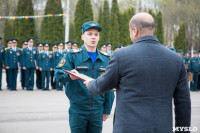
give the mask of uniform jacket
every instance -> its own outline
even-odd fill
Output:
[[[196,72],[196,73],[200,72],[200,61],[199,57],[195,58],[193,58],[195,57],[191,58],[189,66],[189,72],[194,72],[192,73]]]
[[[11,67],[9,68],[12,69],[18,69],[19,64],[21,57],[21,50],[18,48],[17,47],[15,52],[12,48],[8,48],[7,50],[6,48],[5,55],[5,66]]]
[[[103,113],[106,114],[110,114],[114,98],[114,93],[111,91],[105,94],[99,95],[91,95],[88,90],[83,83],[83,81],[79,80],[71,80],[68,74],[63,72],[63,70],[70,70],[75,69],[79,72],[96,79],[98,77],[103,74],[110,58],[110,56],[107,56],[101,53],[97,49],[97,57],[94,66],[91,59],[89,56],[87,51],[85,47],[83,45],[82,49],[77,49],[68,53],[60,62],[56,68],[55,73],[56,80],[64,83],[68,82],[68,84],[66,90],[65,89],[66,94],[70,101],[70,107],[72,107],[85,110],[100,109],[104,108],[103,109]]]
[[[4,47],[0,46],[0,70],[2,68],[2,64],[4,59],[4,55],[5,49]]]
[[[56,65],[60,62],[64,55],[66,55],[67,52],[63,50],[63,52],[61,53],[57,51],[55,52],[54,59],[55,62],[52,62]]]
[[[172,98],[175,106],[175,125],[180,127],[184,126],[189,127],[191,118],[191,107],[190,96],[184,63],[182,58],[177,54],[159,43],[156,37],[152,36],[143,36],[137,40],[134,44],[116,51],[113,54],[105,73],[100,77],[90,82],[88,87],[90,92],[93,94],[102,94],[113,88],[116,88],[116,105],[114,121],[114,133],[172,133],[172,126],[173,122],[172,111]]]
[[[53,56],[52,52],[49,52],[48,56],[47,53],[43,52],[40,54],[40,61],[39,59],[40,64],[39,62],[39,67],[42,68],[42,71],[50,71],[50,70],[52,67],[52,60]]]
[[[32,51],[31,49],[30,51],[28,47],[25,47],[23,50],[22,54],[23,58],[22,56],[23,59],[22,66],[28,68],[35,68],[35,62],[37,54],[37,49],[34,47],[32,47]]]
[[[41,54],[39,54],[43,52],[44,51],[39,52],[39,50],[37,50],[36,55],[36,60],[37,66],[41,66],[40,65]]]

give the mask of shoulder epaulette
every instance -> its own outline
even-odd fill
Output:
[[[71,50],[71,53],[79,53],[83,50],[80,48],[79,49],[75,49]]]
[[[8,48],[5,48],[5,50],[10,49],[10,47],[6,47]]]
[[[101,54],[109,57],[110,55],[109,54],[105,52],[99,51]]]

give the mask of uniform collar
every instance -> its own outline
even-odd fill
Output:
[[[144,41],[151,41],[149,40],[154,41],[158,43],[159,43],[158,39],[154,36],[148,35],[147,36],[143,36],[137,39],[135,43],[138,43]]]
[[[81,48],[83,52],[83,61],[87,61],[90,57],[89,58],[88,52],[84,45],[81,47]],[[96,49],[97,55],[96,60],[99,59],[103,61],[104,61],[103,57],[99,51],[100,50]]]

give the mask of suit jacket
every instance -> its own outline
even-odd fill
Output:
[[[113,133],[172,133],[173,122],[172,111],[172,100],[175,107],[175,124],[179,127],[190,127],[191,111],[191,103],[185,67],[182,59],[179,55],[160,44],[155,36],[143,36],[137,40],[134,44],[116,51],[113,54],[105,73],[100,77],[90,82],[88,88],[92,94],[102,94],[116,87],[116,107],[115,112]]]

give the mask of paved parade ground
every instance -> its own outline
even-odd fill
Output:
[[[64,91],[58,91],[54,90],[48,91],[43,91],[39,90],[29,91],[22,90],[20,85],[19,78],[19,73],[18,76],[18,91],[12,91],[6,90],[5,74],[3,71],[2,81],[2,85],[3,91],[0,91],[0,133],[70,133],[70,130],[68,120],[69,119],[68,115],[69,101],[65,95]],[[196,133],[200,133],[200,91],[198,92],[191,92],[192,108],[192,127],[197,127],[198,129]],[[114,112],[115,104],[114,105],[111,114],[109,118],[104,124],[103,129],[103,133],[111,133],[113,124],[113,116]]]

